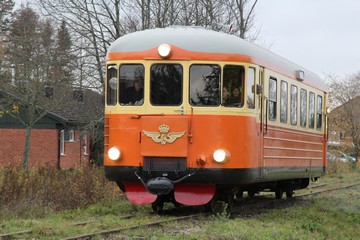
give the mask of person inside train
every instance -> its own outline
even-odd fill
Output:
[[[143,101],[144,93],[143,85],[143,81],[142,77],[137,77],[136,79],[135,77],[134,85],[131,87],[127,88],[125,92],[124,103],[128,105],[142,105]]]
[[[227,103],[230,104],[236,104],[240,103],[240,92],[239,87],[234,87],[231,92],[232,93]]]
[[[227,105],[228,103],[229,97],[229,93],[228,88],[224,86],[223,89],[223,102],[222,100],[223,105]]]

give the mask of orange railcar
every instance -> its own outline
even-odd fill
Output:
[[[268,51],[235,36],[200,28],[186,27],[168,27],[170,28],[148,30],[132,33],[118,39],[110,47],[107,54],[107,69],[105,123],[105,175],[110,180],[115,181],[131,202],[139,204],[152,204],[154,210],[161,209],[164,201],[171,201],[176,204],[213,206],[218,199],[229,201],[246,190],[250,195],[262,190],[274,191],[279,199],[284,191],[290,198],[294,190],[307,187],[310,179],[316,179],[325,174],[326,162],[327,117],[326,108],[327,87],[324,82],[313,73]]]

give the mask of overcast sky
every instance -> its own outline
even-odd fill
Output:
[[[259,0],[256,7],[256,24],[261,27],[261,38],[265,41],[266,45],[270,45],[270,50],[312,71],[322,77],[328,74],[333,74],[342,77],[360,72],[360,0]]]
[[[260,36],[265,46],[270,46],[270,50],[312,71],[322,77],[328,74],[333,74],[342,77],[360,72],[360,0],[258,0],[255,10],[257,27],[261,27]],[[15,0],[18,4],[27,0]]]

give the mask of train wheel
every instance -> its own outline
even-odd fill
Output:
[[[205,211],[208,212],[213,213],[217,213],[221,212],[222,208],[222,203],[218,201],[218,198],[216,194],[214,196],[208,203],[204,205],[205,207]]]
[[[161,213],[163,209],[164,203],[163,199],[158,196],[158,197],[155,202],[152,203],[152,210],[157,213]]]
[[[257,191],[248,191],[248,195],[251,199],[252,198],[255,196],[256,192]]]
[[[227,193],[226,196],[225,203],[227,204],[226,208],[227,208],[226,210],[230,213],[232,208],[234,207],[235,201],[235,194],[234,194],[231,192]]]
[[[287,198],[291,198],[293,196],[294,192],[293,190],[290,190],[286,191],[286,196]]]
[[[282,199],[283,194],[283,190],[282,189],[279,189],[275,190],[275,198],[278,199]]]
[[[239,191],[235,194],[235,198],[234,201],[236,202],[240,202],[243,197],[243,191]]]

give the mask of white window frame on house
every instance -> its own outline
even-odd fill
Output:
[[[84,155],[88,155],[87,148],[88,148],[87,144],[88,146],[88,136],[87,132],[83,132],[82,135],[82,139],[83,143],[82,148],[83,146],[83,153]]]
[[[69,130],[69,142],[74,142],[75,141],[75,137],[74,130]]]
[[[66,131],[62,130],[60,132],[60,155],[63,156],[65,155],[65,132]]]

